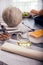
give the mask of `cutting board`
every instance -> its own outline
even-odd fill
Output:
[[[30,49],[23,47],[21,47],[17,45],[6,42],[2,45],[1,50],[2,50],[14,53],[21,55],[26,57],[35,59],[39,60],[43,60],[43,52],[38,51]]]

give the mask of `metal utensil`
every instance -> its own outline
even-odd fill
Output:
[[[24,24],[24,22],[21,23],[30,29],[29,31],[35,31],[35,29],[33,29],[28,26]]]

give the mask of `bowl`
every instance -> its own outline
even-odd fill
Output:
[[[37,16],[33,19],[35,20],[35,24],[39,24],[39,25],[43,26],[43,16]]]

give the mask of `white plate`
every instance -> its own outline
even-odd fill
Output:
[[[43,37],[37,38],[35,38],[30,36],[28,37],[31,42],[39,44],[37,43],[43,43]]]

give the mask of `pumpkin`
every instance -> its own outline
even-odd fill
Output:
[[[15,27],[21,22],[22,18],[22,13],[18,8],[14,7],[9,7],[5,9],[2,14],[2,17],[5,23],[10,27]]]

